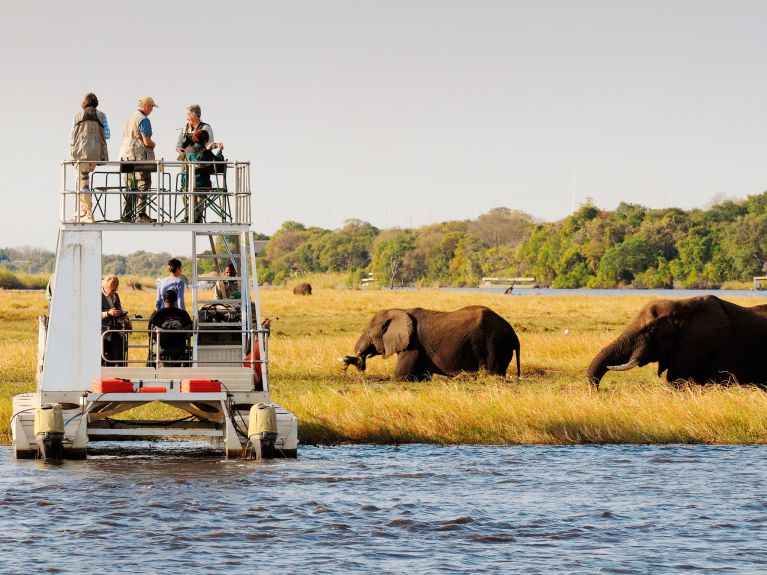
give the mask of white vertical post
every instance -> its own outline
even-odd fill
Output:
[[[192,233],[192,280],[196,284],[191,287],[192,295],[192,313],[189,314],[193,320],[193,362],[193,366],[197,365],[198,358],[199,354],[198,349],[198,339],[199,319],[197,295],[197,287],[198,270],[197,265],[198,261],[197,242],[197,234],[194,230]]]
[[[101,376],[101,340],[100,336],[101,322],[101,231],[67,231],[61,230],[59,235],[53,296],[50,307],[50,314],[43,371],[39,386],[39,391],[84,391],[89,389],[92,380]]]

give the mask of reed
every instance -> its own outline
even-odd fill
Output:
[[[615,297],[573,296],[522,296],[431,290],[367,290],[316,288],[313,296],[296,296],[288,287],[261,289],[262,314],[273,319],[270,343],[272,397],[299,417],[299,435],[304,444],[369,443],[393,444],[419,442],[447,444],[706,443],[767,443],[767,393],[749,387],[699,386],[672,387],[657,378],[653,365],[623,373],[609,373],[598,392],[585,381],[584,371],[594,354],[617,334],[650,297],[639,290]],[[343,372],[338,357],[352,351],[359,333],[377,310],[388,307],[425,307],[448,311],[468,304],[486,304],[511,322],[522,341],[522,378],[505,380],[488,374],[464,374],[454,378],[436,377],[430,382],[393,382],[388,379],[396,359],[370,358],[365,374],[351,368]],[[43,292],[0,291],[0,432],[7,433],[12,394],[33,390],[38,316],[47,308]],[[147,317],[153,306],[154,292],[120,289],[124,308]],[[153,403],[140,416],[175,418],[175,410]],[[727,298],[744,306],[766,302],[752,298]]]

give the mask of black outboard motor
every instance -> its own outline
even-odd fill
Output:
[[[64,426],[62,405],[59,403],[43,404],[35,410],[34,427],[34,434],[43,459],[52,460],[57,460],[63,458],[64,452],[63,448]]]

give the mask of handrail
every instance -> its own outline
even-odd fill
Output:
[[[223,160],[197,162],[187,161],[168,161],[151,160],[89,162],[70,160],[61,162],[60,224],[119,224],[123,230],[130,224],[251,225],[250,162]],[[145,168],[138,171],[150,174],[151,184],[148,190],[138,190],[136,182],[129,181],[137,166]],[[81,213],[82,200],[87,193],[91,198],[93,215]],[[210,172],[202,177],[210,177],[210,186],[198,186],[200,168],[205,168]],[[95,168],[88,176],[88,188],[81,188],[80,172]]]
[[[150,329],[109,329],[101,333],[101,360],[107,363],[107,368],[112,364],[145,364],[152,361],[156,369],[161,361],[159,355],[160,346],[159,341],[161,333],[178,334],[187,334],[191,337],[195,334],[205,333],[216,334],[228,333],[247,334],[251,336],[251,349],[253,349],[253,341],[258,342],[257,334],[269,335],[270,329],[253,329],[249,330],[237,329],[202,329],[198,328],[184,329],[165,329],[157,327]],[[155,351],[154,358],[150,358],[148,353],[146,359],[138,359],[132,360],[127,357],[122,360],[110,360],[104,354],[104,335],[115,333],[122,334],[143,333],[155,335]],[[267,338],[264,338],[264,354],[257,359],[249,359],[243,358],[235,360],[226,360],[220,361],[205,359],[201,361],[206,364],[236,364],[244,367],[245,362],[250,364],[249,369],[255,373],[256,364],[263,365],[268,364],[268,357]],[[200,360],[188,359],[175,359],[170,361],[187,364],[191,367],[195,363],[200,363]],[[111,365],[111,367],[123,367],[118,365]],[[146,348],[151,349],[148,341]],[[139,322],[145,318],[136,318]]]

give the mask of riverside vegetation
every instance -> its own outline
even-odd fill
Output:
[[[763,275],[767,269],[767,192],[742,199],[714,201],[708,209],[683,210],[678,208],[649,209],[640,205],[620,203],[614,211],[603,210],[589,202],[557,222],[541,222],[521,211],[500,207],[471,220],[441,222],[412,229],[379,229],[369,223],[353,219],[334,231],[287,220],[271,237],[255,233],[255,239],[266,240],[265,251],[260,259],[259,282],[280,285],[306,273],[343,273],[347,284],[354,285],[370,272],[384,285],[455,286],[477,286],[483,276],[533,276],[538,284],[560,288],[608,288],[626,286],[653,288],[683,287],[687,288],[748,287],[753,277]],[[102,272],[145,277],[163,275],[170,254],[154,254],[141,251],[128,255],[104,255]],[[51,273],[55,254],[38,248],[0,248],[0,266],[11,272]],[[0,274],[0,287],[19,287],[8,284]]]
[[[673,388],[655,376],[656,365],[608,375],[599,391],[587,384],[584,373],[593,355],[612,339],[651,297],[640,292],[610,297],[578,296],[515,296],[430,290],[342,290],[322,288],[319,278],[314,278],[315,296],[294,297],[290,287],[260,291],[262,314],[273,319],[270,343],[272,398],[299,417],[299,435],[303,444],[370,443],[506,444],[647,443],[767,443],[767,393],[750,387],[694,386]],[[486,304],[510,321],[521,339],[522,376],[520,382],[483,374],[436,378],[430,382],[391,382],[389,378],[395,359],[370,358],[367,372],[342,371],[338,357],[351,351],[363,327],[378,309],[392,307],[425,307],[449,311],[470,304]],[[0,433],[7,444],[12,395],[33,390],[38,317],[47,307],[43,292],[0,291]],[[147,317],[153,304],[154,293],[120,290],[124,308]],[[176,417],[170,407],[150,407],[152,417]],[[744,306],[765,302],[751,298],[727,298]]]

